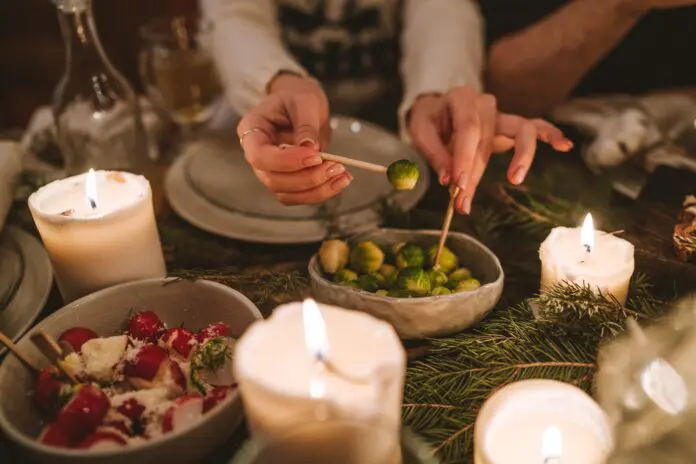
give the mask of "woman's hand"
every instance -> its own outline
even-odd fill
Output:
[[[569,151],[573,145],[561,131],[548,122],[538,119],[528,120],[521,117],[498,112],[495,98],[488,94],[481,94],[468,87],[458,87],[443,95],[425,95],[416,100],[411,110],[408,129],[415,146],[423,153],[435,170],[442,185],[454,184],[461,190],[454,204],[459,212],[469,214],[474,195],[492,153],[506,151],[514,147],[515,151],[507,174],[510,182],[514,184],[522,183],[532,163],[536,149],[537,139],[546,142],[559,151]]]
[[[351,183],[352,177],[341,164],[322,160],[318,152],[330,140],[329,110],[327,98],[318,83],[311,79],[280,73],[269,86],[269,94],[265,100],[246,114],[239,124],[237,129],[245,156],[260,181],[285,205],[311,204],[321,202],[339,193]],[[295,144],[295,148],[281,149],[280,144]]]

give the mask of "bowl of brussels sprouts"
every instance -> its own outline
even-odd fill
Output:
[[[440,230],[414,230],[378,229],[346,240],[328,240],[323,242],[318,253],[310,259],[309,272],[314,297],[319,302],[363,311],[391,323],[403,339],[417,339],[452,334],[471,326],[483,318],[497,303],[502,293],[504,282],[504,273],[498,258],[484,244],[463,233],[450,232],[438,266],[433,266]]]

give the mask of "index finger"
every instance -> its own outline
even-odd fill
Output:
[[[241,140],[246,159],[252,167],[258,170],[274,172],[295,172],[308,167],[317,166],[323,162],[316,150],[304,147],[282,148],[276,145],[270,134],[274,128],[265,119],[256,117],[250,114],[248,118],[244,118],[240,124],[238,130],[241,136],[246,133]]]
[[[480,139],[480,119],[476,93],[473,89],[464,88],[450,93],[450,108],[452,115],[452,123],[453,167],[452,178],[461,190],[465,190],[470,179]]]

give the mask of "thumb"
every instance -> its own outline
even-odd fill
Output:
[[[309,147],[320,150],[321,104],[319,100],[315,95],[297,95],[289,106],[289,114],[293,129],[293,136],[295,145]]]

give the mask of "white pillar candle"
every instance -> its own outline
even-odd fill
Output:
[[[588,214],[582,228],[572,228],[560,227],[554,228],[540,247],[541,273],[541,291],[543,292],[562,282],[572,282],[589,286],[596,291],[600,291],[605,295],[612,295],[622,304],[626,302],[630,280],[634,270],[634,246],[627,241],[602,231],[595,231],[592,222],[592,217]]]
[[[581,390],[571,385],[551,380],[536,379],[516,382],[499,390],[487,400],[480,411],[476,421],[474,435],[475,449],[474,464],[601,464],[612,447],[611,431],[605,414],[595,402]]]
[[[68,302],[95,291],[124,282],[166,276],[166,269],[154,215],[150,185],[144,177],[123,172],[94,171],[55,181],[41,188],[29,197],[29,206],[35,223],[50,257],[59,289],[65,301]]]
[[[269,319],[254,323],[237,342],[234,361],[235,371],[250,427],[255,437],[276,438],[295,425],[308,424],[327,419],[371,422],[391,425],[395,437],[399,434],[406,356],[402,344],[391,325],[366,314],[325,305],[317,305],[312,299],[301,303],[295,303],[278,307]],[[374,462],[390,462],[389,458]],[[375,449],[375,453],[386,452],[386,448],[380,451]],[[346,446],[338,442],[335,446]]]

